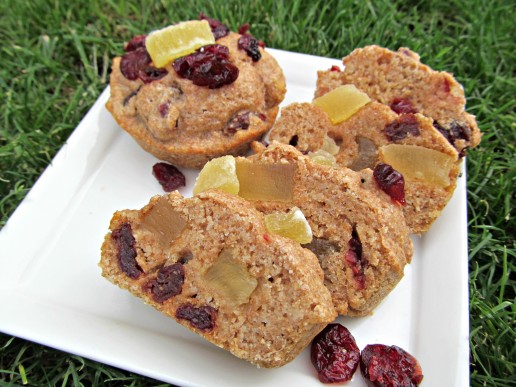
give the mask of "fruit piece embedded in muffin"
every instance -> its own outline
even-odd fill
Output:
[[[404,267],[411,260],[413,252],[408,230],[400,205],[394,202],[389,195],[376,184],[371,170],[357,172],[343,168],[334,168],[318,164],[289,145],[274,142],[259,153],[248,158],[235,157],[235,173],[239,183],[237,194],[253,203],[257,209],[266,214],[266,225],[272,234],[278,234],[298,241],[317,256],[325,276],[325,285],[330,290],[336,310],[342,315],[359,316],[369,315],[403,277]],[[209,186],[200,178],[196,184],[208,190]]]
[[[374,170],[381,164],[387,164],[403,177],[405,197],[402,209],[411,232],[418,234],[426,232],[441,213],[453,194],[460,168],[461,160],[457,151],[435,128],[431,119],[418,113],[409,113],[397,114],[387,106],[375,101],[371,101],[363,106],[347,119],[332,125],[331,118],[321,109],[313,103],[295,103],[282,108],[280,116],[270,132],[269,139],[292,144],[292,138],[296,138],[296,147],[317,161],[316,155],[324,148],[323,144],[330,141],[337,146],[338,150],[332,150],[335,166],[348,168],[358,171],[368,168]]]
[[[323,273],[314,254],[293,240],[267,232],[263,214],[258,211],[246,200],[219,190],[211,190],[186,199],[177,192],[155,197],[141,210],[125,210],[116,212],[111,220],[110,231],[105,237],[100,264],[103,276],[216,345],[229,351],[238,357],[262,367],[279,367],[293,360],[327,324],[334,320],[336,314],[329,291],[324,286]]]
[[[232,32],[220,22],[201,15],[202,20],[179,23],[132,39],[126,46],[124,55],[114,58],[110,80],[110,98],[106,105],[119,125],[137,141],[142,148],[162,160],[184,167],[200,167],[213,158],[228,154],[241,154],[247,150],[251,142],[258,139],[272,126],[278,111],[278,106],[285,96],[286,88],[284,75],[276,60],[264,49],[264,45],[246,31],[242,34]]]
[[[343,59],[344,69],[340,71],[319,71],[315,96],[320,97],[332,90],[343,85],[352,84],[367,94],[373,99],[390,106],[393,111],[399,114],[420,113],[431,118],[436,129],[463,155],[467,148],[474,148],[480,143],[481,135],[474,116],[465,111],[466,101],[463,88],[450,73],[435,71],[428,66],[420,62],[419,55],[406,48],[401,48],[396,52],[374,45],[356,49]]]

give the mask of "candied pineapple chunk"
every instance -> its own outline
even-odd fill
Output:
[[[359,171],[366,168],[374,169],[376,163],[378,150],[374,142],[368,138],[360,136],[357,136],[356,140],[358,147],[358,152],[357,156],[349,168],[355,171]]]
[[[224,248],[213,265],[208,268],[204,274],[204,279],[209,287],[214,289],[228,301],[236,306],[244,304],[248,302],[251,295],[257,285],[257,280],[251,276],[246,267],[235,259],[233,251],[230,249]]]
[[[327,113],[330,119],[334,125],[344,121],[351,117],[365,105],[370,102],[369,96],[356,88],[354,85],[350,84],[341,86],[318,98],[314,99],[312,103],[320,108]]]
[[[315,152],[311,152],[307,155],[313,162],[321,165],[334,166],[336,165],[336,160],[334,156],[321,148]]]
[[[339,152],[340,148],[336,143],[334,139],[326,135],[323,141],[323,145],[320,149],[334,156],[335,155]]]
[[[390,165],[407,179],[420,180],[439,187],[447,187],[450,183],[449,174],[455,163],[455,158],[449,155],[430,149],[413,145],[390,144],[385,146],[380,147],[379,152],[380,160],[385,163]]]
[[[296,165],[288,163],[265,163],[253,161],[239,157],[236,161],[236,172],[240,186],[238,195],[248,200],[280,201],[287,202],[292,200],[294,184],[294,177],[296,170]]]
[[[227,155],[212,160],[207,163],[200,172],[196,180],[193,190],[194,195],[209,189],[220,189],[231,194],[238,194],[240,185],[237,176],[235,159],[232,155]]]
[[[143,228],[158,236],[160,244],[164,247],[168,247],[181,233],[186,223],[179,212],[175,211],[169,203],[166,196],[161,196],[154,204],[149,211],[145,213],[142,223]]]
[[[265,223],[267,230],[271,233],[283,236],[294,240],[302,244],[310,243],[312,240],[312,233],[311,228],[301,210],[294,206],[288,213],[277,212],[265,215]]]
[[[162,29],[151,32],[147,37],[145,42],[146,48],[155,66],[159,68],[164,67],[173,60],[191,53],[203,46],[216,43],[214,37],[208,22],[205,20],[192,20],[168,26]]]

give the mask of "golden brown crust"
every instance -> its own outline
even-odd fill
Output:
[[[217,43],[229,47],[231,62],[239,68],[239,76],[235,82],[217,89],[211,89],[194,85],[190,80],[179,77],[169,63],[166,67],[168,74],[162,79],[146,84],[139,80],[132,81],[125,78],[120,71],[120,57],[114,58],[110,80],[111,94],[106,106],[119,125],[131,135],[143,148],[158,158],[180,166],[191,167],[200,167],[210,159],[227,154],[242,154],[248,149],[251,142],[260,138],[272,125],[278,112],[278,105],[283,99],[286,92],[285,78],[275,59],[266,51],[260,48],[262,58],[256,63],[242,50],[238,49],[237,42],[240,36],[234,32],[218,40]],[[249,113],[249,128],[233,131],[227,131],[227,124],[238,115]],[[167,106],[165,110],[160,111],[160,105]]]

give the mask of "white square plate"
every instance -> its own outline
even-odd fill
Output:
[[[271,386],[276,385],[321,386],[306,350],[290,364],[278,369],[259,369],[218,348],[102,278],[97,264],[100,258],[100,247],[114,210],[130,208],[142,208],[152,195],[164,193],[150,171],[156,159],[142,150],[115,122],[104,106],[109,96],[108,87],[81,122],[0,233],[0,331],[178,385],[235,386]],[[469,386],[468,304],[466,179],[463,173],[452,200],[430,231],[421,238],[414,237],[415,253],[412,264],[406,268],[403,280],[370,317],[337,319],[351,330],[360,348],[373,343],[395,344],[412,353],[422,364],[425,386]],[[317,71],[342,62],[336,60],[270,49],[286,74],[288,90],[283,106],[292,102],[312,101]],[[184,170],[188,185],[179,192],[190,197],[197,170]],[[358,370],[349,386],[366,386]]]

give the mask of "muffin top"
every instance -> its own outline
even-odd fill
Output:
[[[190,54],[172,61],[161,68],[155,67],[145,45],[145,36],[138,36],[126,45],[126,54],[113,60],[112,72],[110,80],[111,96],[106,106],[121,127],[125,130],[147,151],[159,158],[180,166],[199,167],[211,158],[227,154],[241,154],[251,141],[258,139],[270,128],[276,117],[279,103],[283,100],[286,90],[284,75],[276,60],[264,50],[261,43],[243,30],[243,34],[230,32],[216,40],[214,44],[205,46]]]

